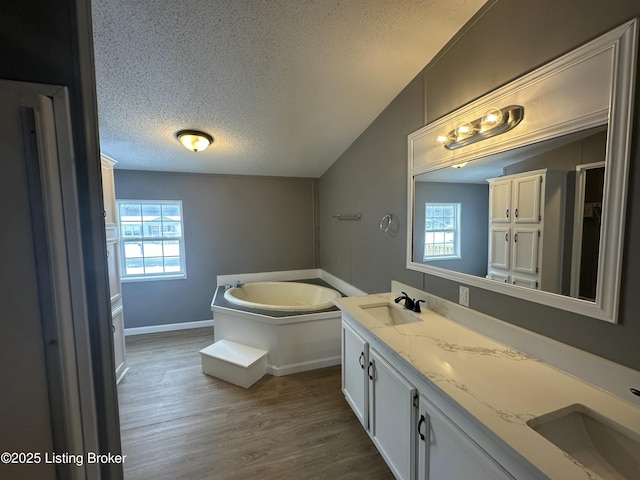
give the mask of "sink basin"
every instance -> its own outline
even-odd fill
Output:
[[[530,420],[526,423],[534,430],[561,449],[572,458],[604,478],[619,479],[637,479],[640,471],[640,435],[635,433],[582,405],[575,404]]]
[[[364,310],[383,324],[388,326],[408,324],[423,321],[419,317],[413,314],[409,310],[404,310],[389,303],[363,305],[359,307]]]

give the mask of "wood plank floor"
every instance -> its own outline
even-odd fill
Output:
[[[127,337],[127,357],[130,370],[118,387],[123,454],[127,455],[124,465],[125,480],[154,479],[243,479],[393,479],[392,475],[346,402],[340,388],[340,366],[281,377],[265,376],[248,390],[202,374],[199,350],[213,342],[212,330],[208,328],[175,332]]]

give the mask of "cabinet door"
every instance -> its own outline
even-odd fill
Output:
[[[369,404],[370,420],[370,436],[396,478],[409,480],[415,478],[415,437],[413,428],[415,417],[415,410],[413,403],[416,392],[415,388],[398,372],[374,350],[370,348],[369,378],[370,390]]]
[[[510,179],[505,181],[495,181],[490,184],[490,206],[490,217],[489,219],[490,223],[510,223],[511,219],[511,195],[511,183]]]
[[[342,326],[342,390],[348,403],[363,426],[368,430],[368,388],[367,369],[369,358],[368,343],[347,324],[343,321]]]
[[[496,227],[492,226],[489,230],[489,268],[499,268],[508,270],[510,265],[510,228],[506,227]]]
[[[114,350],[114,359],[116,374],[116,381],[118,384],[124,376],[127,370],[126,361],[126,351],[124,333],[124,329],[123,310],[121,305],[112,311],[112,326]]]
[[[538,273],[538,259],[539,237],[539,229],[521,229],[516,228],[513,232],[513,256],[512,271],[535,275]]]
[[[541,221],[540,210],[540,199],[542,179],[542,175],[534,175],[526,177],[513,179],[515,189],[513,206],[514,210],[513,215],[515,223],[537,223]]]
[[[514,285],[520,286],[528,288],[532,288],[536,289],[539,288],[539,282],[534,278],[521,277],[514,275],[511,278],[511,283]]]
[[[417,479],[422,480],[458,480],[462,479],[485,480],[491,480],[514,479],[496,461],[487,454],[453,422],[424,396],[420,394],[419,413],[416,425],[418,440],[418,470]]]
[[[501,273],[495,272],[489,272],[487,276],[487,278],[491,279],[492,280],[501,282],[505,283],[509,283],[510,279],[508,274]]]
[[[107,245],[107,260],[109,281],[109,285],[111,302],[117,301],[121,295],[121,287],[120,278],[118,272],[118,247],[116,242],[109,242]]]
[[[113,165],[107,160],[103,158],[101,159],[102,173],[102,179],[103,197],[105,224],[107,226],[115,226],[116,222],[115,201],[115,191],[114,184]]]

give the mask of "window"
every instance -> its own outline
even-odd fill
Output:
[[[121,269],[121,279],[126,280],[141,280],[171,278],[182,278],[186,277],[182,215],[182,201],[175,201],[117,200],[120,235]]]
[[[424,261],[446,259],[460,258],[460,204],[450,203],[425,203],[425,236]]]

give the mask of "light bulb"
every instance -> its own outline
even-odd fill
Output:
[[[456,138],[457,140],[461,140],[466,138],[469,137],[475,133],[475,129],[473,125],[472,124],[467,122],[467,123],[460,124],[455,130],[456,134]]]
[[[495,127],[503,123],[503,114],[501,110],[495,109],[491,109],[484,114],[481,120],[481,131],[485,131]]]
[[[451,136],[448,134],[438,134],[436,138],[436,142],[439,144],[444,144],[448,143],[451,139]]]

